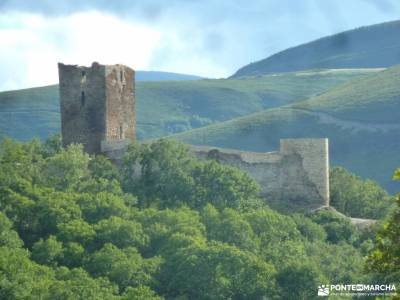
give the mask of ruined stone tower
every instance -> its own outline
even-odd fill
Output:
[[[66,65],[58,63],[59,77],[60,103],[62,139],[64,146],[74,143],[82,143],[87,153],[102,153],[102,145],[127,141],[135,139],[135,119],[134,70],[122,65],[101,65],[94,62],[91,67],[86,67],[74,65]]]

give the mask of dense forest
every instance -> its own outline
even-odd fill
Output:
[[[331,175],[332,204],[336,209],[323,209],[310,213],[289,214],[272,210],[259,195],[260,186],[241,170],[210,160],[198,160],[191,156],[183,144],[163,139],[149,144],[132,144],[126,152],[122,163],[116,166],[103,156],[88,156],[80,144],[62,148],[59,137],[54,136],[42,143],[38,140],[22,143],[5,138],[0,145],[0,299],[210,299],[316,299],[319,284],[356,283],[400,283],[400,199],[395,200],[373,181],[361,179],[342,168],[333,168]],[[379,219],[375,226],[360,230],[354,227],[348,217]],[[400,171],[394,175],[399,180]]]

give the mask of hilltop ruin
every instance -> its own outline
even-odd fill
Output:
[[[60,63],[58,67],[59,71],[62,139],[64,146],[73,143],[82,143],[87,152],[93,154],[104,154],[110,158],[117,161],[121,159],[125,148],[130,142],[136,139],[135,86],[135,71],[123,65],[101,65],[94,62],[91,67],[85,67],[74,65],[65,65]],[[280,141],[280,151],[261,153],[249,152],[205,146],[190,145],[191,152],[199,158],[211,158],[216,159],[222,163],[232,165],[246,172],[262,186],[262,195],[272,203],[278,204],[281,202],[293,207],[294,210],[311,210],[329,205],[329,152],[328,141],[325,137],[320,139],[284,139]]]

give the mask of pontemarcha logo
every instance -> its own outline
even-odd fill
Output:
[[[317,295],[320,296],[329,296],[330,290],[328,285],[322,285],[318,286],[318,291]]]
[[[393,284],[333,284],[329,285],[319,285],[317,294],[318,296],[341,295],[352,296],[350,295],[359,296],[392,296],[396,295],[396,286]]]

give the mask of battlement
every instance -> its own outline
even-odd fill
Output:
[[[82,143],[88,153],[101,153],[101,141],[114,140],[135,140],[135,118],[134,71],[128,67],[121,65],[103,65],[95,63],[88,67],[73,65],[65,65],[59,62],[58,66],[59,74],[60,103],[62,138],[64,146],[73,143]]]

